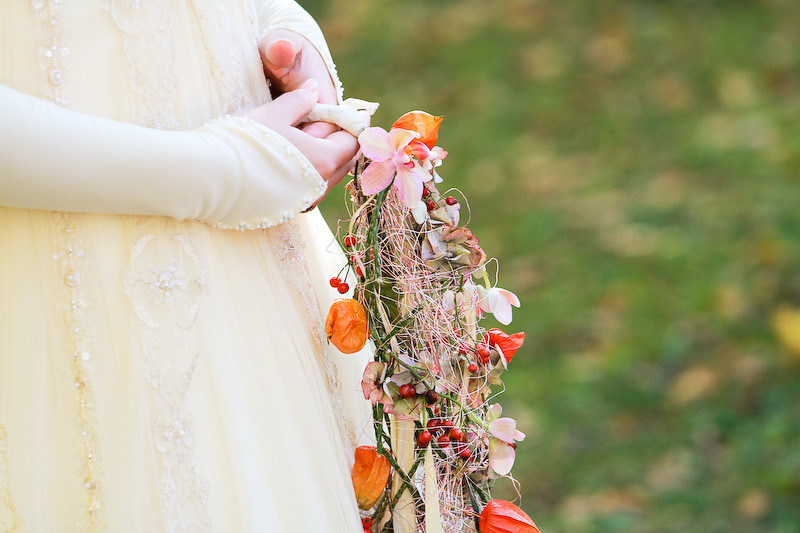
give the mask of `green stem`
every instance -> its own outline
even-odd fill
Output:
[[[480,532],[480,528],[479,517],[481,510],[480,510],[475,497],[472,491],[471,483],[469,479],[465,478],[467,480],[465,484],[468,492],[475,516],[474,516],[476,531]]]
[[[392,330],[382,339],[380,344],[376,347],[376,351],[383,349],[386,344],[396,335],[411,322],[414,318],[413,313],[417,311],[417,309],[413,309],[408,316],[404,318],[392,328]]]
[[[374,255],[374,260],[373,267],[376,279],[381,277],[381,269],[379,249],[378,228],[379,214],[389,189],[388,188],[378,193],[373,211],[373,217],[370,223],[370,235],[367,242],[371,242]]]

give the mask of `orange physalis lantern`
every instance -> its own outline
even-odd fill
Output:
[[[524,332],[509,335],[497,328],[492,328],[487,333],[489,344],[496,346],[501,350],[506,361],[506,362],[510,362],[518,349],[522,346],[525,336]]]
[[[531,518],[518,507],[510,502],[504,500],[494,499],[489,502],[480,514],[479,525],[481,533],[540,533],[540,531],[535,525]]]
[[[366,311],[360,303],[353,299],[337,299],[331,306],[326,322],[326,333],[329,340],[342,352],[346,354],[352,354],[362,349],[366,342],[368,334]]]
[[[422,111],[412,111],[401,116],[391,127],[417,132],[420,136],[417,140],[426,145],[429,149],[433,149],[438,138],[438,134],[439,126],[444,117],[440,116],[434,116]]]
[[[374,506],[387,484],[391,469],[388,459],[382,455],[378,454],[376,447],[368,446],[361,446],[355,449],[355,462],[352,472],[352,481],[359,509],[366,510]]]

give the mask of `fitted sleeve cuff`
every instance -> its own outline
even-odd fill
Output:
[[[327,184],[306,157],[292,144],[279,134],[257,122],[242,116],[228,116],[209,123],[195,131],[215,136],[228,150],[228,168],[226,172],[231,179],[223,180],[224,190],[215,191],[205,204],[209,208],[197,219],[217,229],[247,230],[262,229],[280,224],[308,209],[323,196],[327,189]]]

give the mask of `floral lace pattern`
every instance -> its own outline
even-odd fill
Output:
[[[242,51],[235,46],[236,41],[234,24],[230,12],[216,1],[209,2],[193,1],[193,5],[199,21],[211,73],[221,93],[220,99],[224,106],[222,113],[227,114],[235,113],[254,106],[256,102],[243,91],[244,84]]]
[[[208,503],[208,485],[197,470],[191,418],[187,402],[187,395],[199,357],[199,334],[197,321],[203,295],[207,290],[205,274],[195,248],[188,235],[187,224],[149,217],[137,217],[138,239],[132,250],[129,264],[124,274],[124,292],[129,297],[139,322],[145,361],[145,377],[150,386],[155,407],[152,417],[154,444],[160,456],[160,492],[166,532],[208,531],[211,525]]]
[[[350,446],[354,448],[357,441],[356,430],[352,422],[344,416],[343,404],[341,394],[341,386],[337,370],[326,353],[327,339],[324,329],[324,323],[306,265],[306,259],[303,251],[304,245],[300,231],[294,222],[290,221],[272,228],[266,232],[270,240],[270,244],[280,258],[283,277],[294,286],[302,302],[304,312],[318,346],[320,357],[323,361],[329,388],[329,393],[336,417],[342,433],[349,441]]]
[[[171,2],[160,0],[105,0],[104,8],[109,14],[120,33],[130,73],[130,85],[137,98],[137,122],[142,125],[158,129],[177,129],[179,125],[173,97],[176,91],[177,81],[177,73],[175,59],[175,47],[172,34],[174,13]]]

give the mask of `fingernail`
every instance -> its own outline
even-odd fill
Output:
[[[319,90],[319,86],[318,81],[314,78],[310,78],[303,83],[300,88],[302,89],[316,94]]]

